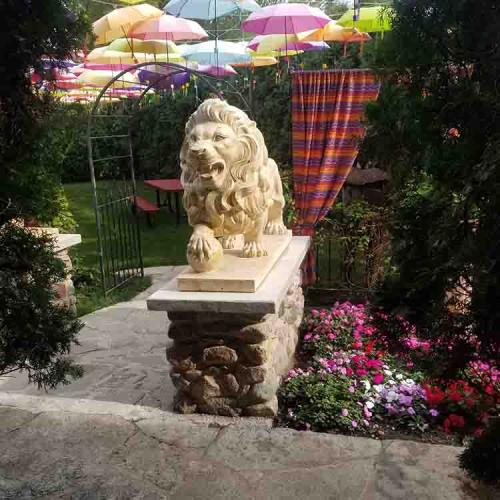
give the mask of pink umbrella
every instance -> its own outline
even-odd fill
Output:
[[[264,49],[260,52],[276,51],[277,52],[305,51],[326,50],[330,48],[328,44],[323,41],[316,42],[300,41],[295,39],[285,41],[286,37],[279,36],[278,43],[274,43],[266,48],[266,46],[260,47],[263,42],[265,43],[271,35],[256,35],[247,45],[248,48],[259,53],[259,48]],[[291,33],[290,38],[296,38]],[[268,47],[270,47],[268,51]]]
[[[113,64],[101,64],[88,62],[84,64],[84,68],[86,69],[97,70],[101,70],[114,71],[118,72],[129,69],[134,65],[130,64],[121,64],[117,63]]]
[[[223,66],[207,65],[198,65],[197,71],[219,78],[220,77],[225,77],[238,75],[237,71],[233,69],[230,65]]]
[[[147,40],[152,40],[159,39],[175,41],[182,40],[198,40],[208,38],[208,34],[197,22],[165,14],[157,18],[146,19],[133,25],[128,34],[131,38],[135,38]]]
[[[321,28],[333,20],[318,8],[311,7],[306,4],[292,3],[283,3],[268,6],[254,12],[242,23],[241,27],[242,31],[263,34],[294,34],[302,32]]]

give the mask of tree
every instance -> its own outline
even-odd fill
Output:
[[[54,284],[64,278],[63,264],[55,258],[50,241],[44,236],[38,236],[19,226],[13,219],[38,215],[39,207],[57,206],[52,201],[61,185],[48,166],[35,159],[40,151],[40,139],[45,121],[51,110],[51,97],[35,91],[30,81],[30,71],[44,72],[42,58],[57,64],[82,46],[89,27],[83,12],[71,12],[63,0],[3,0],[0,4],[0,14],[4,23],[1,36],[2,47],[5,52],[0,63],[0,194],[0,375],[21,369],[27,371],[30,379],[39,385],[51,387],[68,381],[68,377],[81,375],[81,369],[65,357],[81,326],[70,314],[55,303]]]
[[[500,78],[500,12],[496,0],[395,0],[392,30],[379,45],[378,62],[384,82],[379,101],[368,109],[369,133],[363,151],[391,172],[393,181],[392,209],[393,269],[380,295],[387,309],[403,312],[430,337],[447,335],[465,342],[454,342],[462,363],[471,355],[470,340],[479,339],[474,348],[495,356],[500,346],[500,219],[500,104],[498,97]]]

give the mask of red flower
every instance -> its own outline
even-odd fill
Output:
[[[431,407],[434,407],[440,404],[444,400],[445,396],[444,392],[438,387],[433,387],[428,385],[424,385],[424,389],[426,396],[428,402]]]
[[[444,422],[443,426],[446,433],[450,433],[451,432],[453,428],[463,428],[465,425],[465,420],[462,416],[455,414],[450,414],[446,419]]]

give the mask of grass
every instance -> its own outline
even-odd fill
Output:
[[[76,290],[78,316],[83,316],[103,307],[107,307],[119,302],[130,300],[151,285],[151,277],[139,277],[131,279],[127,284],[122,287],[115,290],[105,297],[100,287],[95,286],[89,287],[77,287]]]
[[[185,251],[188,239],[191,233],[191,229],[184,218],[177,227],[175,221],[175,215],[168,212],[166,208],[162,208],[161,212],[152,215],[153,228],[148,226],[145,219],[141,215],[141,238],[144,267],[174,265],[181,265],[186,263]],[[96,250],[97,246],[97,238],[95,216],[92,201],[92,191],[90,183],[75,183],[64,186],[71,210],[78,225],[77,231],[82,235],[82,243],[72,249],[72,255],[78,266],[90,268],[98,268],[99,264]],[[139,181],[137,194],[155,203],[155,191],[144,187]],[[99,188],[104,188],[110,183],[104,182],[99,183]]]
[[[181,224],[175,225],[175,215],[170,213],[166,208],[162,208],[161,212],[152,215],[153,228],[147,225],[145,218],[141,217],[140,224],[143,259],[144,267],[175,265],[181,265],[186,263],[185,250],[191,230],[185,219],[181,219]],[[82,243],[71,250],[71,257],[76,271],[90,269],[92,274],[98,276],[99,262],[97,252],[97,238],[95,216],[92,201],[92,189],[90,183],[73,183],[64,186],[71,210],[78,226],[76,231],[82,235]],[[149,278],[136,278],[119,289],[112,292],[105,297],[99,285],[76,287],[78,314],[83,315],[100,308],[108,306],[120,301],[128,300],[149,286],[151,282]],[[154,203],[156,199],[155,191],[138,183],[138,194]],[[103,181],[98,184],[98,189],[105,189],[109,182]]]

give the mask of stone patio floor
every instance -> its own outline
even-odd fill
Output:
[[[236,419],[199,415],[177,415],[170,411],[174,389],[170,382],[165,354],[167,320],[164,313],[146,311],[145,298],[181,269],[169,267],[148,269],[154,285],[133,300],[98,311],[82,318],[86,324],[80,335],[81,344],[72,355],[87,371],[82,379],[54,391],[40,391],[29,385],[22,374],[0,380],[0,499],[22,498],[131,499],[403,499],[446,499],[491,498],[466,479],[456,465],[460,448],[396,440],[378,441],[369,439],[274,428],[270,419]]]

